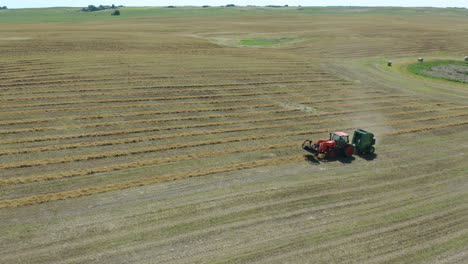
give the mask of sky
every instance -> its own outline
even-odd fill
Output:
[[[463,7],[468,8],[468,0],[252,0],[248,1],[244,0],[117,0],[113,1],[103,0],[0,0],[0,6],[6,6],[9,8],[28,8],[51,7],[62,7],[66,6],[73,7],[84,7],[90,5],[112,5],[110,4],[129,6],[166,6],[170,5],[179,6],[189,5],[198,6],[206,5],[217,6],[230,4],[241,5],[257,5],[261,6],[270,5],[286,5],[295,6],[299,5],[306,6],[392,6],[415,7]]]

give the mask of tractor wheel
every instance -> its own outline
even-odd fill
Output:
[[[344,153],[346,157],[350,157],[354,154],[354,150],[355,151],[353,146],[349,146],[345,149]]]
[[[372,154],[375,152],[375,148],[371,146],[369,149],[369,152],[367,153]]]

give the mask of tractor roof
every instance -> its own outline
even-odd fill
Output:
[[[349,134],[342,132],[335,132],[336,135],[345,137],[348,136],[349,136]]]

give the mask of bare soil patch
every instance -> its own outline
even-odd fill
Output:
[[[444,66],[440,66],[432,67],[431,71],[426,71],[426,74],[437,77],[447,78],[460,80],[466,82],[468,82],[468,66],[454,65],[442,65]]]

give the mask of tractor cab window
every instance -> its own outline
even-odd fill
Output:
[[[333,140],[338,141],[340,138],[340,136],[336,134],[333,134],[332,139]]]
[[[333,140],[334,140],[340,143],[348,143],[349,141],[349,137],[347,136],[340,136],[336,134],[333,134],[332,139]]]

